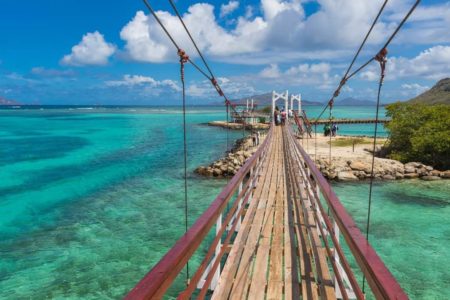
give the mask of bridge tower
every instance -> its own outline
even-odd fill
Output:
[[[284,106],[286,113],[288,113],[289,106],[288,105],[288,90],[286,90],[285,93],[283,93],[279,94],[274,91],[273,90],[272,97],[272,112],[271,116],[273,120],[273,118],[276,104],[276,101],[280,100],[284,100],[285,101]],[[288,114],[286,114],[287,119],[288,118]],[[273,121],[274,123],[274,120]]]
[[[298,102],[298,114],[300,117],[301,113],[302,105],[301,94],[295,95],[292,94],[291,96],[290,107],[291,110],[294,111],[294,100],[297,100]]]

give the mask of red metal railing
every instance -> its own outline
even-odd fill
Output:
[[[125,299],[157,299],[161,298],[198,248],[213,226],[217,224],[215,237],[200,265],[190,280],[186,289],[180,294],[179,298],[188,299],[197,287],[201,286],[200,295],[205,295],[220,265],[220,260],[227,250],[232,234],[239,225],[247,202],[256,183],[260,167],[264,160],[272,138],[272,129],[270,129],[264,142],[239,170],[208,208],[196,221],[190,228],[152,269],[127,295]],[[238,192],[238,194],[224,219],[223,214],[227,206]],[[228,226],[228,232],[222,244],[222,238]],[[205,276],[203,283],[199,281]]]
[[[309,156],[296,140],[294,140],[292,128],[288,127],[288,137],[294,147],[294,152],[298,153],[298,161],[302,164],[301,168],[309,190],[313,204],[315,213],[315,218],[318,224],[319,229],[322,233],[323,241],[327,249],[328,255],[332,261],[334,274],[344,275],[347,279],[352,291],[359,300],[364,298],[351,269],[339,244],[339,232],[341,232],[348,246],[360,269],[364,275],[373,293],[377,299],[409,299],[396,280],[387,268],[358,228],[351,217],[347,212],[337,196],[328,182],[323,176]],[[321,193],[330,211],[330,219],[326,213],[319,198],[319,193]],[[327,234],[331,235],[335,254],[333,255],[330,247],[326,238]],[[347,291],[342,290],[343,283],[341,278],[336,278],[343,294],[344,298]],[[343,272],[335,263],[337,257],[339,260],[339,265],[342,266]],[[333,226],[331,218],[334,220],[335,226]],[[323,230],[327,230],[326,234]]]
[[[204,298],[209,288],[214,289],[215,283],[220,275],[220,263],[222,258],[229,250],[229,245],[234,232],[239,229],[240,223],[245,210],[245,206],[251,199],[252,191],[255,186],[261,166],[267,157],[267,152],[272,139],[272,129],[270,129],[265,141],[258,150],[240,169],[209,207],[197,220],[194,224],[139,283],[131,290],[125,299],[160,299],[171,285],[207,235],[213,228],[215,223],[216,233],[199,267],[195,271],[186,288],[179,294],[178,299],[189,299],[195,290],[199,289],[197,298]],[[285,135],[286,151],[289,151],[287,165],[295,165],[303,178],[308,195],[312,205],[314,217],[329,259],[334,274],[335,289],[338,297],[344,299],[356,298],[364,300],[364,296],[340,245],[339,237],[341,232],[360,269],[366,278],[373,293],[377,299],[408,299],[400,286],[362,234],[333,191],[331,186],[322,175],[308,155],[295,139],[291,127],[286,125]],[[319,192],[322,195],[330,212],[329,217],[320,200]],[[225,208],[232,204],[225,216]]]

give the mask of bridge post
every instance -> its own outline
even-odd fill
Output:
[[[297,94],[299,95],[291,95],[291,99],[290,108],[293,112],[294,110],[294,101],[295,99],[298,103],[298,114],[300,117],[301,113],[301,94]]]
[[[289,108],[288,103],[288,90],[285,91],[287,92],[279,94],[274,91],[273,90],[272,97],[272,114],[271,116],[274,124],[275,122],[274,118],[273,120],[275,109],[275,104],[277,100],[282,99],[283,99],[285,103],[283,104],[285,105],[284,108],[287,114],[286,113],[286,118],[288,118],[288,112]]]

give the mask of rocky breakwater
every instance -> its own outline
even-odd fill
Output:
[[[379,158],[375,158],[374,171],[374,179],[385,180],[410,179],[419,178],[423,180],[433,180],[450,179],[450,170],[444,171],[435,170],[431,167],[418,162],[411,162],[404,164],[395,160]],[[371,175],[371,160],[367,158],[360,158],[352,160],[341,158],[332,158],[330,165],[329,159],[324,157],[316,159],[316,165],[324,176],[325,177],[330,180],[345,181],[355,181],[369,179]]]
[[[253,142],[251,137],[241,139],[237,140],[231,151],[224,157],[214,162],[208,166],[201,166],[195,169],[195,173],[204,176],[215,177],[219,178],[226,177],[230,177],[236,174],[242,165],[244,165],[245,161],[253,155],[257,150],[258,146],[254,147],[252,146]],[[265,137],[261,136],[260,141],[260,145],[261,145]]]

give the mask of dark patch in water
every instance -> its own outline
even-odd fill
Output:
[[[393,202],[403,204],[414,204],[423,206],[428,207],[434,206],[441,207],[447,207],[450,203],[442,199],[435,197],[424,196],[411,194],[406,194],[401,192],[391,191],[386,193],[386,198]]]
[[[5,164],[17,162],[56,158],[65,156],[67,153],[81,148],[89,144],[88,140],[80,137],[60,136],[54,136],[48,137],[32,137],[16,139],[0,139],[0,164]]]

